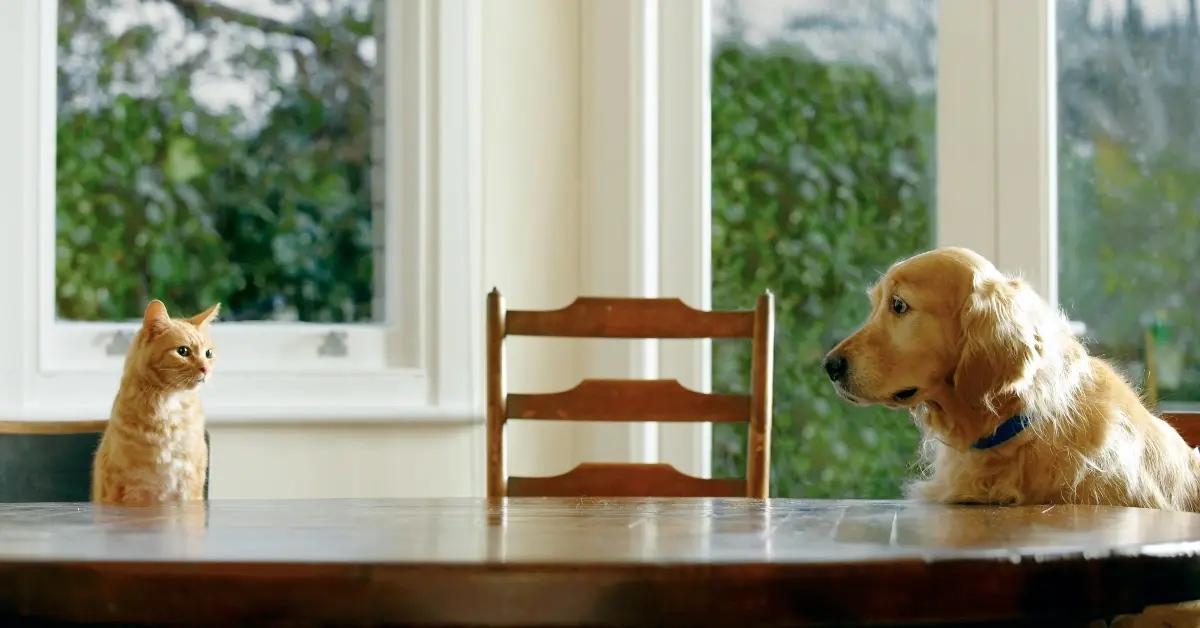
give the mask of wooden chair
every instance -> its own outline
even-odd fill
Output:
[[[1164,412],[1160,416],[1175,428],[1183,438],[1188,445],[1192,447],[1200,447],[1200,411],[1178,411],[1174,412]]]
[[[495,288],[488,296],[487,325],[487,391],[488,497],[521,496],[637,496],[680,497],[697,496],[765,498],[768,494],[770,449],[773,324],[773,297],[769,292],[759,297],[756,309],[747,311],[699,311],[676,299],[653,299],[580,297],[564,309],[550,311],[506,310],[502,296]],[[545,394],[506,394],[504,342],[506,336],[613,338],[747,338],[752,342],[751,395],[706,394],[688,390],[676,380],[585,380],[569,391]],[[552,477],[510,477],[506,476],[504,430],[508,419],[683,422],[744,422],[748,424],[747,477],[708,479],[689,476],[666,464],[583,463],[565,474]]]
[[[93,459],[107,421],[0,421],[0,502],[85,502],[91,500],[91,480]],[[204,497],[208,497],[208,483],[206,478]],[[207,443],[209,438],[206,430],[205,437]]]

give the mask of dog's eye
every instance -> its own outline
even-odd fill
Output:
[[[908,304],[904,300],[897,296],[891,296],[890,310],[897,314],[903,314],[907,312],[909,308]]]

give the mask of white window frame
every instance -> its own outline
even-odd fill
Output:
[[[481,371],[482,290],[480,220],[479,0],[403,0],[386,3],[383,45],[385,76],[385,190],[384,320],[373,324],[219,323],[213,329],[219,353],[216,376],[203,392],[209,421],[477,421],[482,415],[477,387]],[[117,332],[132,333],[138,323],[92,323],[55,321],[54,282],[56,2],[0,3],[0,84],[19,86],[0,108],[0,152],[0,189],[13,191],[6,199],[11,205],[0,214],[0,401],[0,417],[81,419],[107,417],[124,357],[106,355],[105,347]],[[343,334],[346,356],[319,356],[317,349],[332,331]]]
[[[973,0],[969,2],[940,0],[938,20],[937,135],[937,244],[969,247],[992,260],[1001,270],[1025,277],[1050,303],[1057,303],[1057,141],[1055,15],[1055,0]]]
[[[678,298],[697,309],[710,307],[708,184],[708,2],[658,2],[654,0],[591,0],[581,4],[581,294]],[[576,454],[583,460],[620,460],[636,462],[666,462],[687,473],[705,477],[711,474],[711,426],[707,424],[645,424],[576,425]],[[581,365],[586,377],[673,378],[696,391],[708,391],[711,386],[709,341],[646,341],[585,345],[581,351]]]

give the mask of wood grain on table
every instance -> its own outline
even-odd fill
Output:
[[[1034,618],[1078,621],[1141,609],[1144,605],[1200,598],[1200,514],[1089,506],[1019,507],[941,506],[903,502],[719,499],[506,499],[227,501],[149,508],[102,508],[84,504],[0,504],[0,616],[70,621],[155,622],[252,622],[275,619],[296,623],[545,624],[754,624],[1016,620]]]

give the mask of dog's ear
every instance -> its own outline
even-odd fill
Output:
[[[962,349],[952,382],[959,399],[973,406],[994,412],[996,403],[1003,395],[1016,393],[1031,375],[1042,350],[1038,326],[1039,296],[1020,279],[1009,279],[996,275],[975,278],[973,289],[960,314]]]

